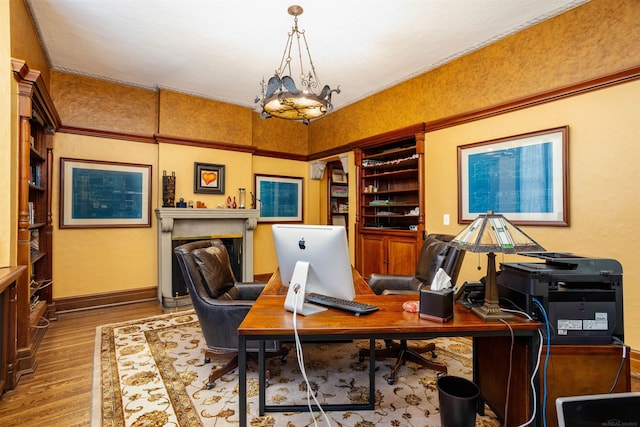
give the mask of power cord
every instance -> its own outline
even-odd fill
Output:
[[[328,426],[331,426],[331,422],[317,399],[315,393],[312,392],[312,388],[307,376],[304,361],[302,344],[297,329],[297,312],[300,284],[297,283],[293,285],[294,287],[294,294],[293,324],[296,347],[296,352],[299,368],[306,384],[307,394],[307,403],[309,411],[314,422],[314,426],[318,426],[311,403],[311,397],[322,414]]]
[[[542,333],[540,329],[538,329],[539,339],[540,344],[538,349],[538,353],[537,357],[536,364],[530,378],[530,385],[532,393],[533,398],[532,407],[532,413],[530,418],[524,423],[517,427],[524,427],[530,425],[534,420],[536,415],[537,409],[537,395],[535,385],[535,379],[539,370],[541,358],[543,341],[543,337]],[[502,308],[503,311],[508,312],[519,314],[531,320],[534,320],[530,315],[523,311]]]
[[[612,393],[614,390],[617,384],[623,367],[625,362],[626,356],[626,347],[623,341],[616,337],[613,337],[614,344],[615,343],[621,345],[622,349],[622,358],[612,385],[608,393]]]
[[[515,340],[513,328],[511,326],[506,320],[500,318],[500,321],[504,323],[508,327],[510,331],[511,343],[510,347],[509,364],[505,402],[504,423],[503,427],[507,427],[509,403],[510,388],[512,372],[513,358],[513,353]]]
[[[546,427],[547,423],[546,421],[547,399],[547,373],[550,356],[551,345],[550,340],[551,329],[549,319],[543,305],[535,298],[533,298],[533,302],[537,305],[543,315],[545,322],[547,333],[547,337],[546,356],[543,371],[543,388],[542,409],[543,425]]]

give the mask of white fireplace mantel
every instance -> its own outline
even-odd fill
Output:
[[[173,240],[180,240],[203,239],[221,237],[242,237],[242,264],[243,274],[242,281],[253,281],[253,231],[256,227],[259,214],[258,209],[217,209],[183,208],[159,208],[155,210],[158,224],[158,299],[166,307],[174,307],[181,304],[177,301],[181,298],[172,294]]]

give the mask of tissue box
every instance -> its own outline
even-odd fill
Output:
[[[420,303],[419,314],[420,318],[440,322],[446,322],[453,318],[453,292],[451,288],[440,290],[431,290],[424,289],[420,290]]]

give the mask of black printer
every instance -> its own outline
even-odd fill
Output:
[[[530,262],[502,263],[498,278],[499,295],[503,304],[505,300],[531,315],[537,320],[544,323],[545,319],[541,309],[534,301],[535,298],[543,307],[550,323],[550,333],[545,342],[552,344],[611,344],[614,336],[624,342],[622,278],[622,266],[617,260],[585,257],[569,253],[549,252],[537,252],[520,254],[543,259],[545,262]]]

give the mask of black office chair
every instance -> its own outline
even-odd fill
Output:
[[[177,247],[173,249],[184,278],[208,348],[204,358],[206,364],[214,354],[235,353],[234,357],[222,367],[212,369],[206,388],[211,389],[217,379],[238,367],[238,338],[237,329],[264,288],[264,283],[237,283],[229,261],[228,253],[222,241],[218,239],[191,242]],[[276,341],[266,341],[267,357],[280,356],[284,362],[289,350]],[[252,357],[247,358],[256,367],[258,362]],[[257,348],[247,349],[256,353]]]
[[[454,236],[438,234],[430,234],[426,238],[421,248],[416,267],[416,273],[412,276],[372,274],[367,282],[376,294],[403,294],[418,300],[420,290],[424,287],[430,287],[436,273],[441,267],[451,278],[451,282],[455,285],[464,257],[465,251],[452,247],[447,244]],[[395,383],[399,368],[408,360],[446,375],[447,371],[446,365],[424,358],[421,353],[431,352],[432,358],[437,357],[435,350],[435,344],[430,343],[418,349],[408,347],[406,340],[397,341],[385,340],[386,348],[376,350],[376,359],[396,358],[396,362],[386,381],[390,384]],[[369,349],[362,349],[359,353],[360,361],[369,355]]]

